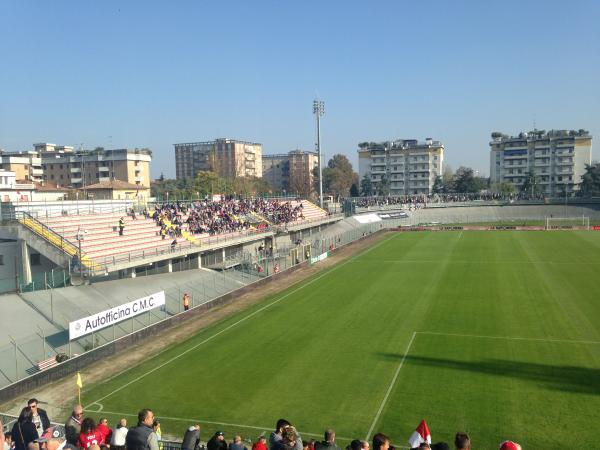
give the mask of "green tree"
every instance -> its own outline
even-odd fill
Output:
[[[373,185],[369,176],[366,173],[360,183],[361,195],[364,196],[369,196],[373,195]]]
[[[526,175],[525,181],[521,187],[519,191],[528,195],[534,196],[541,192],[541,187],[539,183],[539,177],[537,177],[533,169],[530,169]]]
[[[512,194],[516,192],[516,188],[515,187],[512,183],[505,182],[501,182],[499,183],[495,183],[491,188],[492,191],[506,195]]]
[[[582,181],[580,184],[580,195],[588,197],[596,197],[600,196],[600,163],[590,165],[586,165],[585,169],[585,173],[582,177]]]
[[[432,189],[432,192],[436,194],[442,193],[446,192],[442,177],[440,176],[436,176]]]
[[[358,185],[355,183],[353,183],[350,189],[350,196],[353,197],[357,197],[360,195]]]
[[[379,195],[384,196],[386,196],[390,194],[391,185],[390,181],[386,175],[383,175],[380,182],[378,186],[379,188]]]
[[[228,194],[227,189],[227,184],[226,180],[218,176],[215,172],[209,171],[198,171],[198,172],[194,181],[194,188],[201,198],[203,196],[215,194]]]
[[[475,177],[473,169],[467,167],[461,166],[456,172],[454,176],[454,188],[455,192],[460,193],[475,193],[485,188],[485,185],[482,186],[483,183],[481,178]]]
[[[352,165],[346,156],[341,154],[335,154],[329,161],[326,168],[322,170],[323,174],[323,191],[331,194],[337,197],[342,196],[348,196],[351,187],[356,178],[355,172],[353,170]]]

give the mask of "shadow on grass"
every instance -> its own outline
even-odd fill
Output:
[[[407,355],[405,359],[405,364],[481,373],[499,377],[507,377],[519,379],[539,384],[551,389],[570,392],[600,395],[600,369],[561,365],[552,365],[497,359],[484,359],[477,361],[463,361],[450,359]],[[379,353],[379,356],[385,359],[401,361],[403,355],[388,353]]]

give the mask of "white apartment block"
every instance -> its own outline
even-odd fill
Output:
[[[490,179],[492,183],[512,183],[518,191],[526,181],[530,170],[534,173],[543,193],[550,196],[561,195],[578,190],[586,164],[591,164],[592,146],[592,136],[585,130],[552,130],[548,132],[537,130],[527,133],[521,133],[517,136],[509,136],[495,132],[490,143]]]
[[[359,179],[362,180],[366,174],[370,178],[375,192],[378,190],[383,179],[387,179],[390,184],[390,195],[431,194],[435,178],[442,175],[444,152],[444,146],[441,142],[428,138],[423,143],[413,139],[396,140],[379,143],[365,143],[359,144]]]

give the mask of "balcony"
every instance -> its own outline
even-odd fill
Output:
[[[80,177],[78,178],[71,178],[71,183],[74,184],[78,184],[82,183],[82,178]]]
[[[101,166],[98,168],[99,172],[108,172],[110,171],[109,167],[105,166]]]
[[[33,176],[42,176],[44,172],[43,169],[32,168],[31,172]]]
[[[110,181],[110,177],[106,177],[102,176],[98,178],[99,182]]]
[[[376,166],[385,166],[386,164],[386,162],[384,161],[375,161],[371,162],[371,167]]]
[[[372,169],[371,172],[373,174],[385,174],[386,172],[385,168],[378,168],[376,169]]]
[[[70,173],[74,174],[77,173],[81,173],[81,168],[77,167],[72,167],[68,170],[70,170]]]

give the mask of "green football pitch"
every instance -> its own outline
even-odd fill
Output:
[[[180,436],[190,423],[201,423],[203,440],[219,429],[229,438],[236,432],[249,440],[272,428],[281,416],[295,424],[304,438],[319,438],[326,427],[334,427],[343,446],[352,438],[365,439],[380,431],[389,435],[395,445],[402,447],[422,418],[427,421],[434,441],[452,442],[456,431],[468,431],[476,449],[496,449],[502,440],[511,438],[529,449],[598,448],[600,424],[600,232],[459,232],[432,233],[390,233],[373,247],[203,331],[192,338],[103,383],[84,387],[83,402],[90,411],[99,410],[113,422],[123,415],[133,421],[138,408],[150,407],[161,420],[163,432]]]

